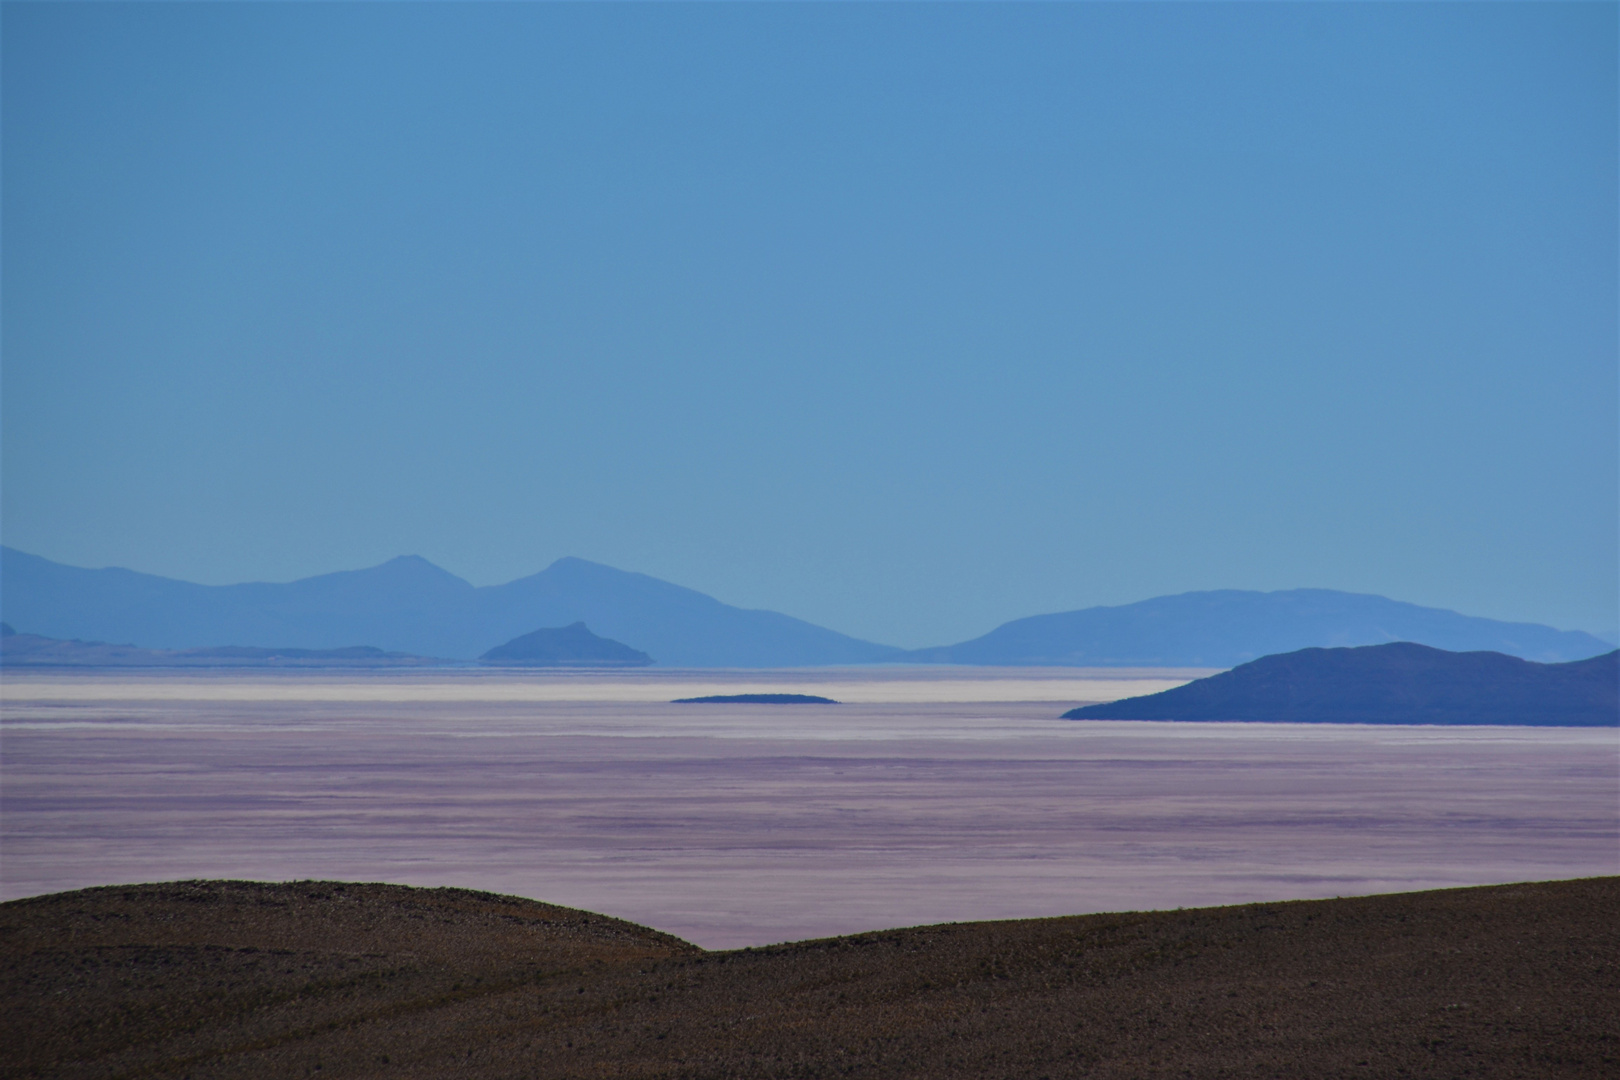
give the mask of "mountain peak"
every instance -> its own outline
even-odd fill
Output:
[[[448,587],[459,590],[473,588],[469,582],[417,555],[402,555],[373,566],[355,570],[343,571],[301,579],[294,585],[308,582],[375,581],[395,586],[406,584],[443,588]]]

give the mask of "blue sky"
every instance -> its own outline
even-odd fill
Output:
[[[2,530],[5,543],[75,565],[118,565],[200,581],[283,580],[417,553],[479,584],[508,580],[574,554],[897,645],[959,641],[1013,617],[1195,589],[1328,587],[1611,634],[1620,622],[1620,367],[1617,363],[1617,26],[1615,5],[5,5]]]

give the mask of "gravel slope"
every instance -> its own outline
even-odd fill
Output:
[[[467,891],[333,883],[190,882],[92,889],[0,904],[0,1077],[585,1077],[1301,1077],[1595,1077],[1620,1073],[1620,878],[1602,878],[1319,901],[922,927],[733,952],[710,952],[619,920],[516,898]]]

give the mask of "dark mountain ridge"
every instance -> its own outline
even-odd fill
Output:
[[[1087,719],[1386,724],[1493,724],[1539,726],[1620,726],[1620,650],[1576,662],[1541,664],[1493,652],[1448,652],[1409,642],[1352,648],[1311,648],[1263,658],[1165,692],[1070,710],[1063,719]]]

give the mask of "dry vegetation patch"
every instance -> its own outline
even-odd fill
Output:
[[[0,1076],[337,1077],[698,1077],[1612,1076],[1620,1073],[1620,879],[1608,878],[1322,901],[923,927],[741,951],[707,953],[664,934],[590,913],[477,892],[331,883],[194,882],[85,890],[0,905],[0,953],[7,1006],[0,1034]]]

